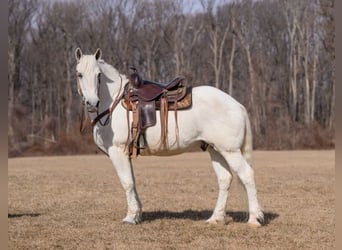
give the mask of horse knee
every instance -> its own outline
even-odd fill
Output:
[[[218,180],[219,188],[223,190],[228,190],[230,186],[232,178],[233,177],[229,174],[226,175],[218,177]]]

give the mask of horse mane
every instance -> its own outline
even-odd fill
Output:
[[[101,70],[109,79],[114,81],[115,80],[119,77],[122,76],[116,68],[115,68],[111,65],[107,63],[102,59],[99,59],[98,62],[99,66]]]

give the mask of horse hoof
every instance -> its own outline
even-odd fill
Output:
[[[206,224],[207,223],[214,225],[222,225],[229,224],[227,223],[229,222],[224,219],[215,219],[209,218],[211,219],[206,220]]]
[[[213,219],[210,219],[206,220],[206,223],[215,225],[219,223],[216,222],[218,221]]]
[[[134,221],[123,220],[122,222],[125,224],[132,225],[134,225],[138,224]]]
[[[131,218],[131,216],[127,216],[127,217],[123,219],[123,223],[133,225],[139,224],[141,221],[141,220],[142,219],[138,218],[132,216]]]
[[[258,228],[262,226],[259,222],[255,221],[257,222],[248,222],[248,225],[252,228]]]

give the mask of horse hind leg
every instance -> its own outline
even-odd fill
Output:
[[[259,227],[264,220],[264,215],[257,198],[257,194],[255,182],[254,177],[254,171],[251,166],[250,166],[242,155],[240,150],[233,152],[221,152],[222,156],[225,158],[232,170],[236,172],[239,178],[244,186],[247,193],[249,212],[249,216],[248,223],[252,226]]]
[[[228,197],[228,193],[232,179],[232,176],[229,170],[229,166],[223,157],[215,150],[211,147],[207,148],[211,158],[213,168],[217,177],[219,188],[218,199],[213,213],[211,217],[207,221],[208,223],[215,224],[225,224],[226,212],[226,206]]]

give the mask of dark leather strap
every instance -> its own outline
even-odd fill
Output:
[[[124,94],[124,92],[123,92],[118,96],[117,97],[114,102],[111,106],[111,107],[102,112],[98,115],[97,116],[94,120],[91,121],[91,126],[94,127],[98,121],[99,122],[104,116],[108,115],[108,118],[106,119],[109,119],[109,117],[118,104],[121,100]]]
[[[104,116],[110,114],[110,108],[107,109],[98,115],[95,119],[91,121],[91,126],[94,127],[96,123],[100,121]]]

